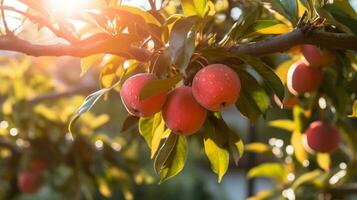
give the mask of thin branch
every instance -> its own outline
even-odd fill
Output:
[[[150,5],[151,9],[156,11],[157,10],[155,0],[148,0]]]
[[[98,86],[94,85],[82,86],[84,85],[79,85],[79,86],[71,88],[67,90],[60,92],[54,92],[38,96],[37,96],[34,98],[27,101],[28,104],[33,105],[46,101],[57,100],[61,98],[72,97],[70,96],[81,94],[86,95],[91,93],[99,89]]]
[[[37,15],[33,15],[27,12],[22,11],[10,6],[3,6],[1,3],[0,9],[2,10],[6,10],[15,12],[20,14],[35,22],[39,23],[40,25],[45,27],[47,28],[58,37],[66,40],[71,43],[75,43],[79,41],[80,40],[69,33],[57,29],[53,27],[53,26],[48,20],[41,16]],[[3,15],[3,19],[4,21],[4,17]],[[5,29],[7,26],[6,24]],[[4,23],[5,25],[5,20]]]
[[[5,16],[4,9],[5,8],[1,8],[2,19],[5,30],[6,35],[7,34],[11,34],[11,33],[8,27],[7,22]],[[3,7],[4,3],[4,0],[1,0],[1,7]]]

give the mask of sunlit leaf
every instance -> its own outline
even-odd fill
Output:
[[[160,130],[164,128],[161,124],[162,118],[161,113],[157,113],[153,116],[145,118],[141,117],[139,120],[139,131],[140,133],[144,138],[150,148],[152,148],[152,140],[156,131],[156,129],[159,129],[158,133]],[[157,150],[157,145],[156,148]]]
[[[204,17],[208,9],[208,0],[181,0],[181,4],[183,9],[184,14],[187,16],[197,15],[201,17]]]
[[[159,151],[155,161],[155,169],[160,175],[160,183],[161,183],[173,177],[179,173],[183,168],[185,164],[187,157],[187,145],[186,138],[183,136],[179,136],[175,134],[170,134],[165,142],[163,146]]]
[[[286,33],[292,31],[292,27],[289,26],[283,23],[281,23],[275,20],[257,20],[253,26],[254,33],[261,34],[281,34]]]
[[[143,10],[137,7],[123,5],[121,6],[110,7],[111,10],[118,12],[129,13],[137,15],[143,18],[145,22],[149,24],[153,24],[159,26],[161,26],[160,22],[152,15],[150,13]]]
[[[285,61],[278,65],[278,66],[275,71],[276,73],[279,77],[283,84],[286,84],[287,80],[287,75],[288,71],[291,66],[295,61],[294,59],[290,59],[286,61]]]
[[[291,187],[292,189],[296,189],[301,185],[305,183],[314,181],[317,178],[321,175],[322,175],[322,171],[320,170],[312,170],[314,171],[310,171],[304,174],[303,174],[297,178],[294,182]]]
[[[257,141],[256,143],[252,143],[248,144],[245,145],[245,151],[253,152],[258,153],[264,153],[269,151],[272,149],[269,146],[263,143],[258,143]]]
[[[298,18],[298,5],[297,1],[299,0],[280,0],[281,4],[283,5],[285,10],[286,10],[286,14],[287,12],[290,16],[290,20],[291,19],[293,23],[296,23]]]
[[[81,59],[81,72],[80,76],[83,76],[88,70],[91,66],[99,64],[104,56],[104,54],[94,54],[96,55],[92,55]]]
[[[165,123],[163,119],[162,118],[160,123],[154,131],[152,139],[151,150],[151,159],[154,158],[155,155],[159,147],[161,141],[164,137],[164,136],[169,134],[170,130],[171,129],[166,129],[165,131]]]
[[[352,114],[347,117],[357,117],[357,100],[355,100],[353,104],[352,110]]]
[[[225,146],[225,142],[223,137],[216,130],[211,124],[207,123],[206,125],[207,127],[204,132],[204,146],[205,152],[211,164],[212,168],[212,169],[218,176],[218,182],[221,182],[223,176],[226,172],[228,168],[229,160],[229,151],[223,146]]]
[[[269,122],[269,126],[276,128],[282,129],[287,131],[292,132],[295,130],[296,130],[296,125],[294,121],[286,119],[282,119],[280,120],[274,120]]]
[[[298,131],[294,131],[291,137],[291,145],[292,145],[294,149],[294,153],[297,160],[301,163],[308,159],[308,155],[303,145],[303,141],[302,134]]]
[[[326,171],[329,171],[330,169],[330,165],[331,161],[330,154],[326,153],[317,153],[317,162],[320,167]]]
[[[165,79],[152,80],[147,84],[144,87],[141,91],[140,96],[140,100],[142,100],[155,95],[159,94],[163,92],[167,92],[168,91],[173,87],[180,81],[183,79],[183,76],[180,74],[177,75],[171,78]]]
[[[269,178],[278,181],[283,181],[285,172],[284,166],[282,164],[278,163],[265,163],[260,165],[259,165],[249,170],[247,176],[249,178],[260,177]]]

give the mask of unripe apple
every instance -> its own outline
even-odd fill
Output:
[[[19,188],[21,192],[26,193],[35,193],[38,191],[40,184],[40,178],[38,174],[38,173],[31,171],[23,171],[22,173],[21,171],[17,178],[17,183]]]
[[[317,68],[309,67],[306,63],[302,61],[298,61],[291,66],[288,71],[287,80],[287,86],[290,92],[294,95],[304,94],[303,93],[316,91],[320,87],[323,77],[323,73],[321,69]]]
[[[316,46],[312,45],[303,45],[302,47],[303,59],[309,66],[314,67],[327,67],[331,65],[335,60],[335,56],[333,52],[331,50],[327,49],[320,49]]]
[[[171,129],[175,133],[181,135],[190,135],[196,132],[203,124],[206,118],[207,111],[195,100],[193,96],[191,87],[186,86],[182,86],[175,89],[169,93],[167,100],[162,110],[163,118],[167,127]]]
[[[305,133],[306,135],[306,140],[308,148],[309,148],[314,151],[324,153],[328,153],[333,151],[338,147],[340,140],[340,134],[336,127],[332,125],[325,123],[321,121],[316,121],[312,123],[311,123]]]
[[[140,94],[145,85],[152,81],[157,79],[154,74],[146,73],[142,73],[133,76],[127,79],[122,86],[120,93],[122,100],[128,111],[131,114],[138,117],[147,117],[152,115],[160,111],[162,107],[165,102],[167,95],[165,91],[142,100],[140,100]]]
[[[213,111],[217,111],[223,108],[235,103],[238,99],[240,95],[241,85],[240,80],[236,72],[229,67],[225,65],[221,64],[211,64],[201,69],[195,76],[192,83],[192,91],[195,98],[200,105],[209,110]]]

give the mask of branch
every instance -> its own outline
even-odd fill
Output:
[[[353,50],[357,51],[357,36],[339,33],[332,33],[315,30],[310,33],[305,33],[302,29],[298,28],[291,32],[260,41],[252,43],[238,45],[230,48],[229,50],[233,53],[248,54],[258,56],[279,52],[283,52],[297,45],[304,44],[311,44],[327,48],[334,49],[344,49]]]
[[[294,31],[253,43],[241,44],[228,49],[233,53],[249,54],[251,55],[258,56],[280,52],[284,52],[294,46],[302,44],[312,44],[323,47],[335,49],[345,49],[357,51],[357,36],[339,33],[331,33],[315,30],[309,33],[305,33],[302,29],[298,28],[294,30]],[[84,57],[100,53],[107,53],[116,55],[131,59],[136,59],[144,61],[150,57],[151,52],[143,48],[133,47],[129,49],[129,53],[117,52],[109,49],[104,52],[99,48],[97,48],[101,40],[91,40],[91,38],[82,40],[75,44],[36,45],[15,36],[4,36],[0,37],[0,50],[6,50],[20,52],[32,56],[63,56]]]

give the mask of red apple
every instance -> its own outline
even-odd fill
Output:
[[[306,134],[306,138],[307,146],[312,150],[318,152],[324,153],[328,153],[334,151],[338,146],[340,142],[340,134],[336,127],[330,124],[325,123],[321,121],[316,121],[312,123],[311,123],[305,133]]]
[[[306,63],[302,61],[298,61],[291,66],[288,71],[287,80],[287,86],[289,90],[293,95],[297,95],[302,94],[308,92],[312,92],[318,90],[322,81],[323,77],[323,73],[321,69],[317,68],[309,67]]]
[[[21,171],[17,178],[17,183],[19,188],[21,192],[26,193],[35,193],[38,191],[40,184],[40,178],[38,174],[38,173],[31,171],[23,171],[22,173]]]
[[[327,49],[321,49],[316,46],[312,45],[303,45],[302,47],[303,59],[309,66],[314,67],[327,67],[331,65],[335,60],[335,56],[333,52],[331,50]]]
[[[140,94],[145,85],[152,81],[157,79],[154,74],[146,73],[142,73],[133,76],[127,79],[122,86],[120,93],[122,100],[128,111],[131,114],[138,117],[147,117],[152,115],[160,111],[166,99],[166,91],[152,96],[142,100],[139,99]]]
[[[165,103],[162,111],[163,117],[167,127],[171,129],[175,133],[181,135],[190,135],[196,132],[203,124],[206,118],[207,111],[195,100],[193,96],[191,87],[186,86],[182,86],[175,89],[169,93],[166,103]]]
[[[200,105],[209,110],[213,111],[217,111],[230,105],[235,103],[238,99],[240,95],[241,85],[240,80],[236,72],[229,67],[225,65],[221,64],[211,64],[201,69],[195,76],[192,83],[192,91],[195,98]]]

